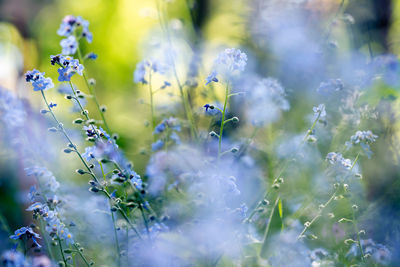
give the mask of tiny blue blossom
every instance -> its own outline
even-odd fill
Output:
[[[212,82],[217,82],[219,81],[217,77],[215,76],[217,76],[217,72],[214,70],[213,70],[210,75],[206,78],[206,82],[205,85],[207,85]]]
[[[88,59],[95,60],[98,58],[98,55],[92,52],[86,55],[87,60]]]
[[[314,116],[316,119],[319,115],[319,119],[325,119],[326,115],[325,105],[324,104],[319,104],[317,107],[313,107]]]
[[[152,151],[157,151],[163,148],[164,144],[165,143],[161,140],[157,140],[156,142],[152,144]]]
[[[72,55],[76,53],[78,45],[77,41],[75,37],[75,36],[72,35],[60,41],[60,44],[62,48],[62,54],[65,55]]]
[[[149,61],[145,60],[144,60],[140,62],[136,65],[136,68],[134,72],[134,82],[136,83],[140,83],[147,84],[147,81],[145,77],[146,75],[146,70],[150,65]]]

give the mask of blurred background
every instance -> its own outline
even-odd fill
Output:
[[[98,54],[98,59],[85,65],[89,77],[96,80],[96,91],[100,104],[107,104],[106,114],[112,131],[120,135],[118,143],[135,166],[135,171],[144,175],[149,157],[148,148],[151,143],[150,130],[144,126],[149,119],[149,110],[146,104],[148,93],[143,86],[133,83],[133,73],[137,63],[152,53],[151,45],[156,43],[161,30],[158,10],[162,8],[165,12],[169,26],[184,57],[193,58],[196,54],[203,63],[193,81],[192,92],[192,105],[194,113],[207,132],[207,125],[201,117],[203,104],[217,100],[220,94],[204,87],[204,80],[215,54],[224,47],[241,47],[249,56],[249,69],[260,76],[272,76],[280,80],[289,96],[291,110],[278,122],[258,135],[257,140],[270,140],[263,148],[266,159],[273,147],[269,145],[278,140],[282,132],[298,133],[307,128],[310,121],[306,117],[316,102],[327,99],[315,92],[322,81],[341,78],[346,85],[354,86],[358,82],[370,88],[370,94],[363,100],[380,112],[377,120],[365,119],[361,116],[358,122],[330,126],[347,133],[333,140],[331,145],[321,145],[320,150],[327,153],[336,145],[341,144],[361,126],[372,130],[381,137],[375,151],[374,160],[361,165],[366,174],[362,191],[368,202],[364,205],[366,211],[373,204],[373,212],[366,212],[364,220],[375,240],[385,243],[389,236],[398,241],[400,191],[398,156],[398,113],[399,75],[398,55],[400,51],[400,1],[390,0],[302,0],[280,1],[244,0],[94,0],[90,1],[10,0],[0,0],[0,86],[17,94],[33,111],[41,109],[41,100],[25,81],[23,75],[27,70],[38,69],[53,79],[57,90],[57,70],[50,64],[50,56],[60,53],[59,43],[62,38],[56,34],[60,22],[65,15],[81,16],[90,22],[89,29],[94,35],[92,44],[85,43],[84,54],[91,52]],[[23,199],[32,182],[22,177],[18,153],[9,153],[4,142],[0,147],[0,216],[3,227],[12,229],[30,222],[30,215],[24,212]],[[156,100],[158,117],[168,116],[176,108],[177,92],[171,90],[160,95]],[[45,149],[53,162],[64,162],[55,174],[61,174],[74,168],[75,163],[59,152],[61,146],[54,145]],[[355,74],[354,70],[359,68],[366,72],[376,62],[384,69],[379,81]],[[63,110],[70,105],[56,90],[50,90],[49,95]],[[39,140],[44,138],[38,129],[32,129],[32,142],[63,143],[59,140]],[[306,176],[297,182],[301,192],[307,192],[311,182]],[[68,183],[87,184],[80,176],[70,174]],[[238,135],[249,136],[251,132],[244,123],[238,126]],[[76,115],[65,112],[58,112],[62,121],[72,121]],[[339,105],[326,108],[334,114],[339,110]],[[7,231],[3,231],[0,240],[7,239]],[[0,251],[8,245],[0,241]],[[85,85],[77,81],[77,88]],[[92,103],[88,103],[90,111],[94,107]],[[241,110],[231,110],[239,114]]]

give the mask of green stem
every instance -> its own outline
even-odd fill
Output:
[[[152,81],[151,68],[149,71],[149,91],[150,99],[151,117],[151,133],[153,137],[153,142],[157,141],[156,140],[156,136],[155,138],[154,131],[156,126],[155,115],[154,108],[153,93],[152,88],[152,84],[151,79]]]
[[[99,181],[95,175],[92,170],[87,164],[80,153],[79,152],[76,145],[74,144],[66,132],[64,128],[60,122],[58,120],[49,105],[46,98],[44,93],[42,89],[41,91],[42,95],[45,102],[47,106],[49,111],[64,135],[72,146],[82,162],[87,169],[89,174],[93,177],[95,181],[99,184]],[[141,239],[142,239],[140,235],[127,216],[123,210],[118,206],[119,210],[122,215],[127,222],[139,237]],[[104,189],[105,190],[100,190],[109,198],[107,199],[111,199],[111,197],[109,193]]]
[[[104,115],[104,112],[102,112],[99,104],[95,93],[93,89],[90,85],[88,81],[84,70],[83,72],[83,77],[85,81],[85,83],[90,93],[93,97],[94,101],[99,112],[103,122],[106,128],[108,133],[111,134],[111,131],[108,125]],[[82,56],[79,45],[79,43],[77,49],[79,59],[82,65],[84,63]]]
[[[225,97],[224,106],[222,112],[222,116],[220,130],[219,135],[218,152],[218,159],[220,158],[221,154],[222,140],[223,132],[225,121],[226,106],[227,106],[229,91],[229,84],[226,85],[225,93]]]
[[[76,249],[78,253],[88,267],[89,267],[91,266],[85,257],[76,244],[74,244],[74,246]]]
[[[121,266],[121,256],[120,247],[119,243],[118,238],[116,227],[114,214],[115,213],[111,212],[111,216],[112,218],[114,231],[116,246],[118,258],[118,266]]]
[[[62,243],[60,238],[57,234],[58,243],[59,243],[60,252],[62,256],[62,258],[66,267],[67,265],[68,267],[63,250]]]
[[[364,261],[365,263],[365,257],[364,252],[362,247],[361,242],[359,231],[357,224],[356,218],[355,216],[355,212],[354,208],[352,213],[353,217],[353,222],[354,230],[356,231],[358,247],[359,247],[363,263]]]
[[[305,225],[305,226],[302,232],[299,234],[298,239],[302,238],[304,234],[311,226],[321,215],[323,210],[330,204],[335,197],[340,188],[338,185],[338,187],[327,202],[324,204],[323,204],[322,208],[320,208],[316,216],[311,220],[309,224]],[[358,153],[352,164],[351,168],[348,170],[351,172],[359,158],[360,153]]]
[[[278,195],[270,212],[268,222],[266,226],[266,227],[263,239],[263,244],[260,252],[260,256],[264,256],[266,252],[267,248],[267,239],[270,227],[272,220],[273,215],[280,199],[280,195]]]

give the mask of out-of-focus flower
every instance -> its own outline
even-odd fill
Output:
[[[350,141],[346,142],[345,144],[347,148],[350,148],[355,145],[359,144],[369,159],[372,155],[372,152],[370,148],[370,144],[374,143],[378,137],[378,136],[373,134],[370,130],[367,131],[358,131],[354,134],[356,135],[351,136]]]
[[[88,21],[79,16],[76,17],[71,15],[66,15],[68,16],[65,16],[57,32],[58,35],[67,37],[72,36],[75,32],[76,29],[81,26],[82,28],[81,37],[86,38],[86,40],[90,43],[92,42],[93,38],[92,33],[88,30],[89,25]]]
[[[76,39],[75,36],[72,35],[60,41],[60,44],[62,48],[62,54],[65,55],[71,55],[75,54],[76,50],[77,50],[78,44]]]
[[[287,111],[290,107],[289,102],[285,99],[286,94],[282,86],[276,79],[271,78],[259,79],[255,84],[252,83],[246,86],[246,95],[248,103],[247,113],[246,113],[248,120],[252,122],[255,125],[260,126],[274,122],[279,119],[282,111]]]
[[[227,48],[222,52],[218,55],[214,63],[213,69],[210,74],[206,79],[206,85],[212,82],[218,82],[219,80],[216,75],[222,75],[225,79],[229,80],[231,76],[244,71],[245,67],[247,63],[247,55],[240,50],[235,48]]]
[[[157,151],[163,148],[164,144],[165,143],[161,140],[158,140],[151,145],[152,147],[152,151]]]
[[[8,250],[4,252],[3,253],[1,257],[1,266],[6,267],[28,267],[29,265],[24,256],[21,252],[14,250]]]
[[[331,165],[338,166],[345,169],[350,170],[352,166],[352,163],[350,159],[345,159],[342,155],[342,154],[334,152],[331,152],[327,154],[326,159]]]
[[[319,106],[313,107],[314,117],[316,120],[317,116],[320,120],[324,120],[326,116],[326,113],[325,106],[326,105],[322,104],[317,105]]]

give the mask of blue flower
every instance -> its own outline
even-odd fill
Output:
[[[158,134],[164,132],[164,129],[165,131],[167,125],[166,125],[165,121],[162,121],[161,123],[156,126],[154,130],[154,134]]]
[[[50,108],[53,108],[57,106],[57,104],[56,103],[52,103],[52,101],[49,105]]]
[[[57,64],[61,67],[57,69],[59,74],[58,80],[61,82],[66,81],[70,81],[71,77],[76,73],[77,73],[82,76],[83,74],[83,70],[84,68],[82,64],[80,64],[78,59],[75,59],[69,56],[57,55],[55,56],[51,56],[51,64],[53,65]]]
[[[23,227],[19,229],[17,229],[14,233],[14,235],[11,235],[10,238],[11,239],[17,240],[21,238],[25,235],[27,238],[28,239],[32,239],[32,240],[36,246],[40,248],[42,246],[37,242],[36,238],[41,238],[38,234],[33,231],[32,228],[28,227]]]
[[[62,54],[67,55],[71,55],[75,54],[78,46],[77,40],[76,40],[75,36],[72,35],[60,41],[60,44],[62,48]]]
[[[89,162],[90,161],[95,158],[96,148],[95,146],[85,147],[85,151],[86,152],[82,153],[82,157],[86,159],[85,160]]]
[[[64,227],[60,231],[60,237],[62,237],[65,241],[67,244],[68,245],[74,244],[74,240],[72,235],[68,229]]]
[[[51,79],[52,78],[45,78],[44,75],[45,74],[44,72],[42,73],[35,69],[31,71],[28,71],[25,75],[26,82],[31,82],[34,87],[34,91],[46,90],[54,87],[54,85]]]
[[[216,76],[217,76],[217,72],[214,70],[213,70],[210,75],[206,78],[206,82],[205,85],[207,85],[212,82],[217,82],[219,81]]]
[[[326,117],[326,113],[325,106],[324,104],[320,104],[316,107],[313,107],[314,115],[315,118],[317,118],[319,114],[319,120],[320,119],[324,119]]]
[[[147,81],[145,77],[146,75],[146,68],[150,66],[150,62],[146,60],[143,60],[136,65],[136,68],[134,72],[134,82],[136,83],[140,83],[147,84]]]
[[[98,58],[98,55],[92,52],[86,55],[87,60],[88,59],[95,60]]]
[[[7,267],[26,267],[30,266],[22,253],[16,250],[10,250],[6,251],[2,254],[1,259],[2,266]]]
[[[181,143],[180,138],[176,132],[172,132],[170,136],[170,139],[174,141],[175,143],[175,144],[179,145]]]
[[[225,69],[230,72],[234,72],[236,71],[240,72],[244,71],[244,69],[247,63],[247,55],[239,50],[240,49],[232,48],[228,48],[223,51],[223,52],[219,54],[215,62],[216,64],[221,66]]]
[[[37,193],[36,186],[34,185],[30,187],[30,190],[28,194],[28,199],[31,201],[29,202],[33,202],[35,200]]]
[[[165,143],[161,140],[157,140],[156,142],[152,144],[152,151],[157,151],[163,148],[164,144]]]
[[[243,219],[247,217],[247,213],[248,209],[247,205],[244,203],[242,203],[239,209],[241,216]]]
[[[27,208],[26,210],[29,211],[33,211],[42,209],[45,206],[41,203],[39,202],[35,202],[37,203],[34,203]]]
[[[209,76],[206,79],[206,85],[212,82],[218,82],[217,74],[222,74],[226,78],[230,78],[233,74],[243,72],[247,62],[247,55],[238,49],[234,48],[226,49],[218,55],[214,63],[213,69]]]
[[[81,17],[80,16],[76,17],[71,15],[65,16],[57,32],[58,35],[67,37],[72,36],[73,36],[74,32],[77,27],[82,27],[82,30],[81,37],[86,38],[86,40],[90,43],[92,42],[93,38],[92,34],[89,30],[89,22]]]
[[[369,130],[367,131],[358,131],[354,134],[356,135],[351,136],[350,141],[345,143],[346,147],[350,148],[354,145],[355,145],[359,144],[364,152],[368,158],[371,158],[372,154],[373,154],[370,148],[370,144],[374,143],[378,137],[378,136],[372,133],[373,132]]]

